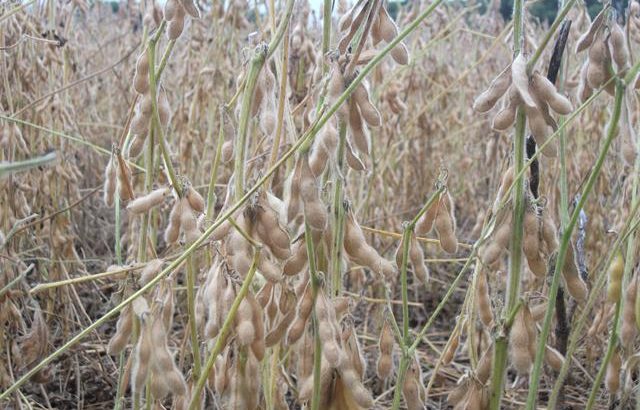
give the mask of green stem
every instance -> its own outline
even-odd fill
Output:
[[[215,190],[215,185],[217,180],[219,164],[221,159],[222,149],[224,142],[225,135],[224,134],[224,119],[223,106],[220,109],[220,122],[218,135],[218,139],[216,143],[216,149],[214,159],[211,170],[209,185],[207,195],[207,209],[206,218],[212,218],[215,208],[216,197]]]
[[[402,354],[398,370],[398,373],[391,410],[398,410],[400,407],[400,401],[402,393],[402,389],[404,382],[409,363],[409,356],[407,351],[403,351]]]
[[[248,140],[247,135],[251,109],[254,98],[254,91],[260,71],[265,61],[266,53],[264,47],[259,46],[255,49],[253,58],[252,58],[244,87],[238,130],[236,137],[235,146],[234,180],[235,184],[235,196],[236,200],[243,195],[244,185],[244,172],[246,152]]]
[[[191,352],[194,364],[193,375],[193,379],[198,379],[201,371],[200,346],[198,339],[195,310],[195,269],[193,259],[193,255],[190,255],[187,259],[187,293],[188,315],[188,321],[190,330],[191,348]]]
[[[477,254],[477,250],[484,241],[480,240],[474,245],[465,263],[456,277],[450,285],[447,291],[425,324],[416,337],[416,338],[410,348],[410,351],[415,351],[423,337],[424,337],[426,333],[446,304],[457,288],[464,276],[464,275],[471,265]]]
[[[243,282],[241,287],[236,296],[216,340],[214,347],[209,354],[207,361],[203,370],[198,377],[197,382],[193,389],[189,406],[189,410],[196,410],[200,402],[200,395],[218,355],[224,347],[227,341],[227,336],[231,329],[240,304],[247,294],[256,270],[257,264],[260,254],[259,247],[255,252],[251,266]]]
[[[333,236],[333,246],[331,250],[331,278],[332,295],[339,295],[342,285],[342,257],[344,237],[345,218],[344,197],[343,188],[344,184],[346,133],[347,130],[345,121],[339,121],[339,139],[336,157],[336,164],[334,172],[334,182],[335,186],[332,204],[332,217],[334,218],[332,226],[334,227]]]
[[[402,307],[403,324],[402,331],[402,337],[400,345],[402,354],[396,382],[392,407],[393,410],[399,409],[401,395],[408,366],[409,354],[407,347],[410,343],[409,336],[409,320],[408,297],[407,271],[409,250],[413,226],[406,222],[403,233],[401,253],[402,251],[402,262],[400,267],[401,281]]]
[[[114,237],[115,235],[115,257],[117,265],[122,265],[123,261],[122,259],[121,232],[121,206],[120,202],[119,193],[117,189],[115,191],[115,196],[114,200],[115,204],[115,208],[114,212],[115,216],[115,224],[114,228],[115,230]]]
[[[508,287],[505,296],[505,303],[502,313],[502,319],[501,328],[495,342],[492,376],[490,408],[496,410],[500,408],[504,385],[505,373],[507,365],[508,333],[507,318],[514,309],[519,299],[520,281],[523,260],[522,255],[523,222],[525,205],[524,188],[524,179],[519,177],[514,183],[514,202],[512,224],[513,228],[510,249]],[[526,121],[524,109],[518,107],[515,136],[514,165],[516,172],[522,171],[524,166],[525,125]]]
[[[601,363],[597,374],[592,386],[585,409],[586,410],[591,410],[594,404],[607,369],[608,364],[618,344],[617,340],[616,325],[620,319],[621,306],[620,299],[616,303],[614,320],[609,339],[607,351]]]
[[[153,169],[155,144],[154,143],[154,133],[153,131],[154,127],[152,126],[149,132],[145,155],[145,170],[146,168],[144,186],[145,192],[150,192],[153,188],[153,178],[154,174]],[[142,218],[138,248],[138,257],[137,255],[138,262],[145,262],[147,253],[147,239],[150,216],[151,212],[146,212]]]
[[[310,226],[305,222],[305,242],[309,264],[310,279],[312,290],[313,305],[312,316],[312,324],[314,332],[313,379],[313,391],[311,405],[311,410],[319,410],[321,397],[321,369],[322,347],[319,331],[319,324],[316,312],[316,302],[320,283],[316,266],[315,247],[313,242],[313,238]]]
[[[270,42],[266,54],[266,61],[273,55],[284,35],[286,29],[287,29],[293,10],[295,0],[287,0],[282,18],[274,36],[273,37]]]
[[[156,79],[159,80],[165,68],[169,58],[171,54],[175,44],[175,40],[170,40],[161,59],[157,69]]]
[[[274,52],[283,36],[289,21],[293,7],[294,0],[288,0],[285,13],[278,27],[278,29],[268,46],[260,45],[254,50],[254,54],[251,60],[244,87],[238,129],[235,146],[234,180],[235,184],[235,197],[237,201],[243,194],[244,186],[244,171],[248,141],[247,133],[250,120],[250,114],[254,98],[254,93],[259,74],[265,63]]]
[[[329,51],[331,38],[331,25],[332,21],[331,17],[332,11],[332,6],[333,0],[324,0],[323,9],[323,25],[322,48],[322,55],[326,56]],[[322,59],[323,63],[322,70],[323,75],[327,73],[329,67],[325,59]]]
[[[506,295],[505,308],[503,312],[503,317],[513,310],[519,298],[520,278],[523,260],[522,253],[523,222],[525,206],[524,178],[520,178],[515,184],[513,216],[512,224],[513,228],[510,250],[510,270],[508,280],[508,289]],[[518,109],[517,120],[515,134],[514,163],[515,171],[520,172],[524,167],[525,128],[526,120],[524,109]]]
[[[400,345],[402,353],[394,394],[392,409],[397,410],[400,404],[400,398],[402,394],[402,389],[407,368],[408,368],[409,350],[407,347],[410,343],[409,336],[409,320],[408,297],[407,271],[410,242],[413,231],[413,225],[405,222],[404,227],[401,252],[402,252],[402,260],[400,268],[402,296],[402,314],[403,318],[402,337]]]
[[[117,386],[114,406],[114,410],[121,410],[123,403],[123,395],[122,386],[124,378],[125,373],[124,368],[126,364],[126,360],[125,351],[123,351],[119,354],[118,363],[118,382]]]
[[[538,343],[535,361],[529,388],[529,392],[527,400],[527,409],[531,410],[535,408],[539,379],[535,376],[540,375],[546,342],[549,334],[554,311],[556,297],[560,281],[560,273],[563,267],[573,230],[578,220],[580,212],[583,208],[596,181],[600,174],[602,167],[610,146],[617,133],[616,132],[621,112],[625,89],[621,81],[617,81],[614,106],[605,141],[602,149],[584,188],[579,201],[571,216],[569,223],[562,235],[559,252],[556,261],[554,273],[548,297],[549,301]]]
[[[618,339],[621,323],[621,318],[620,314],[623,308],[623,303],[628,303],[623,296],[617,302],[613,325],[609,339],[607,352],[592,387],[586,409],[590,410],[594,403],[607,366],[614,352],[618,345]],[[627,239],[627,248],[623,279],[623,289],[626,289],[632,279],[632,273],[635,263],[636,235],[632,232]],[[638,202],[638,186],[640,178],[638,172],[640,165],[640,158],[636,158],[635,165],[635,170],[632,185],[632,205],[634,209]],[[625,115],[630,114],[626,111]]]
[[[56,160],[57,156],[55,152],[51,152],[51,153],[38,157],[28,159],[20,161],[14,161],[10,162],[0,161],[0,180],[9,175],[13,173],[26,171],[27,170],[45,165]]]
[[[635,232],[638,226],[633,220],[640,209],[640,200],[633,207],[620,234],[615,240],[612,245],[607,248],[611,250],[608,256],[602,263],[598,264],[602,268],[598,270],[594,276],[597,280],[591,290],[589,298],[583,309],[580,317],[573,328],[570,338],[564,362],[559,372],[549,398],[548,408],[556,408],[556,404],[562,387],[568,372],[573,355],[579,343],[583,338],[582,330],[596,301],[600,299],[599,295],[607,279],[606,271],[622,242]]]
[[[406,224],[403,234],[402,243],[402,263],[400,268],[401,280],[402,303],[403,325],[403,341],[402,346],[403,350],[410,344],[409,335],[409,320],[408,297],[407,271],[409,250],[412,233],[412,227],[408,224]]]
[[[417,222],[420,218],[440,196],[444,189],[444,185],[439,181],[437,190],[431,196],[411,222],[405,222],[402,241],[402,260],[400,268],[401,281],[403,325],[402,332],[402,337],[400,340],[400,345],[402,353],[394,394],[392,409],[397,410],[400,405],[400,400],[405,377],[411,355],[415,349],[414,345],[411,345],[409,323],[408,292],[407,270],[408,266],[410,244],[415,226]]]
[[[508,329],[506,325],[507,317],[513,310],[519,298],[520,284],[520,279],[522,268],[522,246],[524,213],[525,203],[524,180],[521,176],[513,181],[514,192],[513,197],[512,226],[513,226],[510,246],[508,282],[500,327],[496,338],[493,361],[490,405],[490,409],[499,410],[503,393],[505,374],[507,365]],[[525,134],[526,118],[523,106],[517,109],[514,142],[514,169],[516,173],[522,173],[524,166]],[[524,7],[523,0],[515,0],[513,7],[513,23],[514,57],[516,57],[522,52],[521,48],[524,39],[523,22],[523,11]]]
[[[159,116],[157,101],[157,77],[155,69],[155,54],[158,37],[156,34],[150,39],[147,51],[147,55],[149,62],[149,91],[151,96],[152,106],[152,119],[155,131],[157,131],[157,135],[166,171],[173,187],[173,188],[179,197],[183,195],[181,187],[178,181],[172,164],[168,147],[165,140]],[[163,32],[159,27],[157,34]]]

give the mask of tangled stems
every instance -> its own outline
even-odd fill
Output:
[[[610,121],[604,145],[584,188],[579,201],[571,216],[569,223],[562,235],[560,247],[556,261],[552,282],[548,297],[550,301],[555,300],[560,282],[560,273],[565,261],[572,233],[578,220],[579,215],[600,174],[605,158],[612,143],[617,134],[616,130],[620,119],[622,104],[624,98],[625,86],[619,78],[616,82],[616,88],[613,112]],[[527,400],[527,409],[531,410],[535,408],[539,379],[546,342],[550,330],[555,304],[550,302],[547,307],[541,332],[538,343],[534,365],[534,369],[531,375],[530,382],[529,392]]]
[[[622,305],[619,299],[615,306],[615,312],[613,321],[614,325],[609,338],[608,347],[604,358],[601,364],[598,372],[592,386],[585,409],[586,410],[592,410],[596,397],[603,379],[609,362],[618,344],[617,338],[616,325],[620,319],[621,307]]]
[[[404,380],[410,359],[420,338],[418,338],[414,344],[410,346],[409,323],[408,296],[407,271],[408,265],[409,249],[413,232],[418,221],[422,215],[426,212],[445,190],[444,184],[439,180],[437,189],[430,197],[425,204],[411,222],[405,222],[404,226],[401,251],[402,253],[402,262],[400,268],[402,292],[402,306],[403,322],[402,333],[399,342],[402,353],[394,394],[392,409],[397,410],[400,405],[400,401]]]
[[[492,366],[492,375],[490,405],[490,409],[499,410],[502,397],[507,361],[508,335],[507,318],[514,309],[518,299],[522,266],[522,251],[524,208],[524,178],[516,178],[513,183],[514,190],[513,225],[510,249],[508,284],[505,296],[505,300],[500,327],[496,338]],[[524,168],[526,115],[523,107],[518,107],[516,119],[514,141],[514,169],[516,173],[521,173]],[[521,53],[521,48],[524,37],[523,26],[523,0],[515,0],[513,8],[513,20],[514,58]]]
[[[508,285],[499,331],[495,341],[494,355],[492,365],[492,374],[490,408],[496,410],[500,408],[507,364],[507,357],[509,322],[508,317],[512,315],[516,307],[518,299],[522,266],[522,251],[524,204],[524,178],[518,178],[513,183],[514,190],[513,227],[510,250]],[[522,107],[518,108],[515,137],[514,163],[516,172],[521,172],[524,168],[525,126],[526,118]]]
[[[234,168],[235,198],[239,199],[242,195],[244,187],[244,171],[247,142],[247,133],[253,96],[259,74],[266,58],[266,50],[263,45],[257,47],[254,51],[254,55],[251,61],[245,82],[237,137]]]
[[[586,409],[589,410],[592,408],[594,403],[607,367],[618,344],[618,337],[620,325],[620,315],[622,307],[622,302],[623,298],[619,298],[616,303],[614,320],[609,339],[607,351],[593,384],[591,392],[588,400]],[[624,281],[628,284],[635,261],[634,255],[636,246],[636,237],[632,232],[627,239],[627,256],[624,268]],[[640,160],[636,158],[635,165],[635,169],[633,181],[633,185],[632,202],[634,207],[638,205],[638,200],[637,196],[639,179],[638,174],[638,168],[640,165]],[[633,216],[629,218],[632,220]]]
[[[549,398],[548,408],[555,408],[559,397],[561,388],[564,382],[568,372],[572,357],[577,347],[577,343],[583,336],[581,332],[586,322],[587,317],[598,297],[599,292],[601,291],[607,279],[606,270],[620,246],[622,242],[638,228],[638,221],[632,222],[640,208],[640,201],[637,201],[630,212],[625,225],[620,234],[609,248],[611,250],[607,258],[600,264],[601,270],[594,276],[598,278],[592,289],[588,300],[582,311],[581,315],[573,329],[574,331],[570,337],[565,360],[559,372]]]
[[[306,214],[305,217],[305,244],[308,257],[310,278],[312,293],[313,305],[312,316],[312,324],[314,332],[313,378],[313,391],[311,405],[311,410],[318,410],[320,405],[321,383],[320,377],[321,375],[321,363],[322,347],[319,332],[319,325],[316,310],[316,303],[318,291],[320,283],[316,267],[315,248],[310,226],[306,221]]]
[[[241,302],[247,294],[254,276],[261,250],[260,248],[256,248],[252,262],[248,273],[244,280],[242,285],[235,298],[227,316],[219,333],[214,347],[210,353],[204,368],[198,379],[196,384],[193,389],[189,406],[189,410],[195,410],[198,406],[200,402],[199,398],[205,383],[218,355],[222,350],[226,342],[227,336],[230,331],[238,309]]]
[[[148,291],[156,285],[167,275],[181,266],[190,255],[204,243],[214,230],[243,206],[288,159],[302,147],[304,143],[314,138],[319,131],[369,73],[381,62],[388,53],[419,26],[425,18],[429,16],[443,0],[436,0],[403,30],[366,65],[362,68],[359,74],[337,99],[334,104],[325,111],[310,128],[307,132],[305,132],[277,162],[271,166],[245,194],[216,219],[214,223],[204,231],[200,237],[193,242],[171,263],[150,281],[81,331],[15,381],[9,388],[0,394],[0,400],[4,400],[17,390],[39,371],[80,341],[93,331],[108,321],[134,300]],[[434,314],[442,309],[441,305]]]
[[[339,121],[339,140],[334,173],[335,175],[333,182],[335,186],[332,204],[331,214],[334,219],[332,222],[334,227],[333,238],[333,245],[331,251],[331,287],[334,295],[338,295],[340,291],[342,283],[342,257],[345,227],[344,222],[345,212],[344,197],[343,193],[346,137],[346,123],[343,121]]]
[[[223,114],[224,107],[220,107],[219,129],[214,157],[214,161],[212,165],[209,184],[207,194],[207,200],[206,217],[211,218],[215,209],[215,200],[216,196],[215,191],[215,186],[218,175],[218,168],[221,160],[222,148],[224,141],[224,112]]]
[[[158,77],[155,71],[155,55],[157,42],[165,27],[165,21],[163,20],[155,35],[149,39],[147,54],[149,63],[149,88],[151,96],[152,106],[152,118],[153,128],[157,133],[158,140],[168,176],[173,188],[178,196],[182,197],[181,187],[179,186],[175,172],[171,160],[169,152],[160,120],[157,102],[157,83]]]
[[[247,134],[250,117],[250,113],[253,101],[255,89],[260,72],[268,58],[274,53],[284,35],[285,30],[289,23],[293,8],[294,0],[288,0],[286,6],[286,10],[276,32],[269,45],[262,44],[255,49],[244,84],[243,94],[236,143],[237,148],[234,166],[235,198],[237,201],[241,198],[244,188],[244,172],[246,151],[248,140]]]

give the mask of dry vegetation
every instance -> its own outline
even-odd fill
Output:
[[[316,15],[304,0],[268,0],[253,12],[244,0],[202,5],[189,0],[121,2],[116,13],[107,4],[72,1],[3,2],[0,18],[0,147],[0,407],[9,409],[70,408],[196,409],[527,408],[631,408],[638,400],[640,296],[637,291],[640,166],[638,131],[640,4],[632,0],[622,16],[608,5],[592,21],[580,1],[566,0],[553,26],[543,26],[529,15],[523,0],[515,0],[513,20],[504,22],[494,0],[483,15],[473,3],[458,8],[438,0],[411,2],[391,18],[386,0],[325,1],[325,9]]]

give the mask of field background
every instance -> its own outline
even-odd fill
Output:
[[[15,409],[186,408],[198,378],[193,355],[204,365],[217,340],[203,330],[210,304],[223,303],[205,292],[217,262],[246,251],[247,269],[255,250],[234,230],[217,242],[200,236],[252,186],[264,182],[260,190],[283,200],[281,218],[292,206],[291,181],[300,178],[299,165],[320,143],[298,143],[310,134],[320,140],[328,127],[346,131],[344,112],[338,111],[318,130],[315,122],[340,98],[348,83],[331,95],[340,21],[351,4],[335,1],[328,45],[323,42],[322,1],[295,1],[284,37],[260,69],[265,102],[247,116],[240,108],[258,97],[242,91],[253,60],[286,20],[285,1],[215,3],[202,8],[200,18],[186,17],[183,32],[174,40],[167,40],[161,6],[148,1],[111,3],[75,1],[3,2],[0,17],[0,330],[0,408]],[[348,312],[336,319],[335,338],[359,371],[358,384],[369,392],[372,408],[410,407],[403,386],[395,387],[404,362],[421,388],[425,408],[452,408],[446,397],[462,383],[477,394],[468,393],[459,408],[487,408],[491,391],[501,392],[501,408],[522,408],[527,401],[530,372],[515,371],[512,342],[502,390],[475,378],[479,358],[508,327],[502,323],[514,251],[503,250],[497,262],[485,267],[482,250],[495,239],[495,216],[513,212],[513,199],[499,212],[495,205],[514,160],[514,141],[531,133],[491,128],[501,103],[488,113],[474,111],[474,101],[515,58],[511,4],[442,2],[403,39],[410,59],[403,65],[387,55],[365,75],[369,99],[379,112],[380,126],[365,125],[371,143],[368,154],[357,150],[365,170],[358,170],[337,151],[329,152],[326,169],[312,179],[327,223],[314,251],[317,266],[304,268],[265,290],[284,301],[291,291],[293,307],[302,299],[304,286],[325,288],[331,310],[348,301]],[[573,346],[573,360],[564,367],[566,383],[557,382],[559,368],[545,364],[539,373],[538,406],[545,406],[555,388],[560,408],[585,408],[591,394],[593,409],[636,406],[637,347],[635,318],[637,270],[638,116],[636,76],[627,83],[616,137],[606,144],[617,101],[605,89],[583,105],[580,70],[590,51],[575,52],[576,44],[603,5],[576,1],[565,18],[572,20],[557,86],[573,105],[567,126],[553,136],[558,156],[538,156],[536,177],[527,168],[514,185],[528,205],[555,222],[559,241],[582,194],[587,198],[568,239],[570,255],[589,293],[579,304],[559,279],[560,295],[548,302],[558,248],[542,252],[548,273],[536,278],[523,257],[516,295],[528,307],[553,305],[562,315],[549,316],[548,343],[563,355]],[[299,343],[275,343],[245,375],[246,346],[240,346],[235,324],[222,356],[230,362],[213,367],[237,380],[218,389],[211,375],[202,408],[311,408],[312,398],[301,399],[302,384],[315,378],[297,362],[314,356],[308,345],[315,335],[316,306]],[[129,387],[139,336],[147,325],[127,308],[133,324],[122,354],[107,353],[124,300],[141,288],[151,315],[170,301],[172,308],[164,342],[188,392],[157,400],[148,393],[136,398]],[[452,199],[456,252],[445,252],[435,229],[416,237],[431,278],[423,284],[414,273],[421,267],[402,261],[403,231],[430,200]],[[557,35],[553,22],[559,7],[541,1],[524,3],[521,52],[529,58],[543,45],[535,70],[545,77]],[[159,124],[146,118],[153,137],[131,131],[142,96],[133,87],[138,57],[156,40],[156,63],[163,70],[158,80]],[[177,195],[196,190],[205,202],[196,233],[169,244],[164,236]],[[607,12],[606,25],[622,24],[629,63],[620,78],[638,66],[640,19],[628,2],[615,2]],[[332,245],[352,216],[376,255],[394,266],[392,275]],[[415,357],[405,356],[394,332],[391,376],[382,379],[377,373],[381,327],[394,317],[409,346],[415,341]],[[177,181],[182,192],[172,191],[152,210],[136,216],[119,198],[129,187],[136,198]],[[343,397],[333,408],[362,408],[335,386],[348,386],[342,368],[322,368],[324,400]],[[387,5],[401,33],[433,3],[416,1]],[[105,169],[110,163],[131,173],[118,180],[114,207],[105,205]],[[295,250],[302,237],[309,239],[301,210],[282,225]],[[617,299],[612,300],[605,289],[614,263],[624,266]],[[141,280],[141,268],[160,258],[167,279]],[[359,65],[351,80],[389,43],[363,43],[370,59]],[[267,282],[259,270],[247,292],[259,298]],[[495,319],[489,326],[478,317],[483,297]],[[229,264],[238,292],[247,274],[233,263]],[[286,314],[279,310],[273,319],[264,305],[266,333]],[[135,139],[147,137],[141,156],[129,154]],[[534,348],[545,323],[541,314],[530,341]],[[633,337],[619,341],[624,327],[633,326]],[[362,32],[360,28],[347,54],[352,58]],[[529,193],[533,179],[539,183],[537,200]],[[286,261],[271,256],[281,273]],[[617,358],[624,364],[613,369],[606,363]],[[265,87],[265,69],[276,83]],[[256,397],[255,406],[237,397]],[[482,275],[488,286],[477,285]]]

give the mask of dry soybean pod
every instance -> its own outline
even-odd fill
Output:
[[[153,345],[150,339],[150,325],[147,321],[150,319],[142,317],[142,330],[133,354],[134,356],[132,370],[132,389],[134,396],[142,391],[150,369]]]
[[[605,17],[608,6],[602,9],[594,19],[589,28],[577,41],[575,49],[575,53],[578,53],[588,48],[592,45],[596,33],[602,25]]]
[[[612,58],[616,65],[618,70],[621,71],[627,68],[629,60],[629,55],[627,47],[625,35],[622,29],[618,23],[614,21],[611,28],[609,40],[610,45],[611,49]]]
[[[157,206],[161,204],[170,192],[169,187],[164,187],[155,190],[141,197],[137,198],[130,202],[127,206],[128,211],[134,214],[139,214],[144,213],[148,211],[152,208]]]
[[[573,108],[570,101],[566,97],[559,93],[553,83],[544,76],[537,73],[533,73],[531,84],[532,91],[537,98],[545,102],[557,113],[561,115],[568,115],[572,112]]]
[[[547,271],[547,267],[540,255],[539,224],[539,221],[534,204],[527,207],[524,218],[524,229],[523,248],[530,270],[538,277],[544,277]]]
[[[369,126],[376,127],[380,126],[381,122],[380,114],[376,108],[371,102],[369,96],[369,90],[368,92],[365,82],[359,84],[353,92],[352,97],[351,97],[355,102],[359,108],[362,116]]]
[[[133,327],[133,313],[129,304],[121,312],[118,320],[116,324],[116,331],[110,340],[108,345],[107,350],[110,355],[116,355],[124,350],[131,334]]]
[[[105,169],[104,176],[105,179],[103,191],[103,200],[106,206],[110,207],[114,204],[117,176],[117,170],[114,155],[111,155],[110,159]]]
[[[476,298],[479,317],[485,327],[490,328],[493,323],[493,314],[491,305],[491,301],[486,271],[482,268],[479,267],[476,280]]]
[[[417,240],[415,233],[412,232],[410,241],[409,258],[410,259],[414,274],[421,283],[426,284],[429,280],[429,271],[425,263],[425,259],[423,251],[420,245]]]
[[[379,354],[376,366],[376,374],[381,379],[385,379],[390,375],[393,365],[393,359],[392,354],[395,340],[388,320],[385,318],[382,325],[379,338],[378,345]]]
[[[536,107],[535,101],[529,91],[529,77],[527,73],[527,62],[525,57],[521,51],[511,64],[511,73],[513,85],[517,90],[522,101],[528,108]]]
[[[418,359],[414,356],[409,365],[405,374],[404,383],[402,387],[402,391],[406,406],[408,410],[417,410],[425,408],[425,389],[422,380],[422,372]]]
[[[618,250],[609,267],[608,272],[607,301],[611,303],[616,303],[620,300],[622,289],[622,279],[624,271],[624,260],[621,252]]]
[[[581,277],[577,267],[573,245],[571,242],[567,249],[567,253],[562,273],[564,279],[569,293],[576,301],[581,302],[587,299],[588,290],[585,282]]]
[[[241,346],[246,346],[251,344],[254,340],[256,333],[253,321],[253,312],[251,304],[246,296],[240,303],[236,317],[236,330],[238,341]]]
[[[528,374],[533,363],[533,359],[530,352],[530,347],[531,343],[530,338],[530,334],[526,320],[525,309],[529,309],[524,304],[519,310],[513,323],[509,333],[509,346],[511,362],[519,374],[522,375]]]
[[[514,87],[510,87],[502,108],[492,120],[492,129],[499,131],[504,131],[509,129],[514,124],[518,106],[521,104],[520,98]]]
[[[364,163],[354,151],[352,147],[350,142],[347,140],[345,143],[345,151],[347,163],[348,166],[355,171],[363,171],[367,168]]]
[[[620,388],[620,382],[622,362],[622,358],[618,347],[615,347],[611,357],[607,365],[605,380],[605,384],[608,390],[612,397],[614,397]]]
[[[420,217],[417,222],[415,226],[415,234],[422,236],[428,234],[432,229],[438,210],[438,206],[439,200],[434,200],[430,206]]]
[[[631,348],[637,334],[635,311],[635,303],[637,296],[637,279],[638,275],[637,274],[632,277],[628,286],[625,290],[621,324],[620,331],[620,339],[623,347],[627,348]]]
[[[351,138],[356,148],[363,154],[368,155],[370,151],[370,143],[369,136],[364,126],[362,119],[362,115],[358,106],[358,105],[353,98],[348,102],[349,114],[349,128],[351,132]]]
[[[453,203],[448,190],[447,190],[441,194],[438,205],[438,209],[434,223],[437,235],[438,235],[440,243],[442,249],[448,253],[453,254],[457,252],[458,244],[455,236],[456,222],[453,212]]]
[[[473,104],[473,110],[480,113],[488,112],[505,93],[511,84],[511,66],[509,65],[499,74],[494,79],[487,90],[480,94],[475,100]]]

